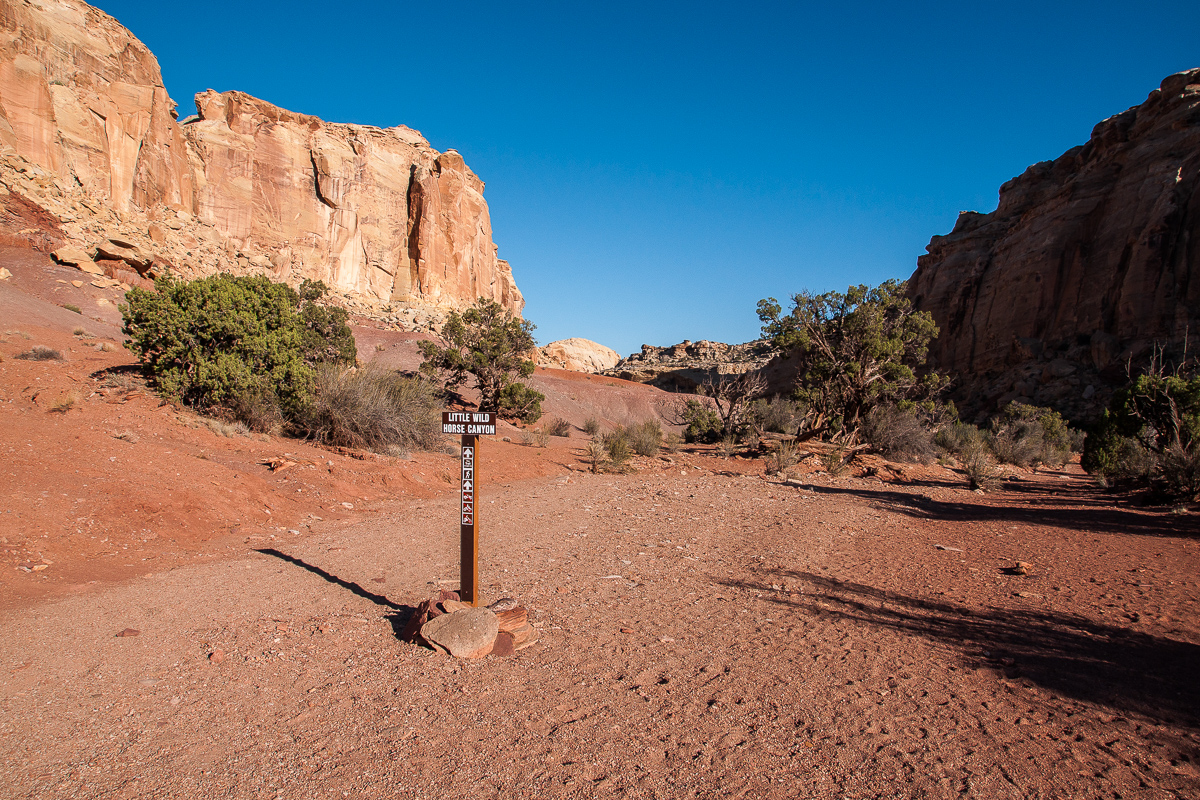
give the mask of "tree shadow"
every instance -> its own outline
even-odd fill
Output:
[[[897,491],[813,485],[803,487],[819,494],[851,495],[872,501],[879,508],[917,518],[965,523],[987,521],[1019,523],[1084,531],[1181,538],[1200,537],[1200,517],[1192,514],[1180,515],[1164,511],[1150,511],[1121,506],[1091,487],[1055,485],[1051,490],[1044,484],[1006,484],[1005,491],[1024,496],[1016,502],[995,505],[979,502],[938,500],[928,496]]]
[[[345,580],[299,558],[282,552],[273,548],[264,548],[254,550],[261,554],[268,555],[299,567],[335,585],[347,590],[353,594],[395,612],[384,615],[393,629],[393,634],[398,638],[416,609],[416,607],[395,603],[383,595],[372,592],[355,582]]]
[[[1200,728],[1200,645],[1100,623],[1076,615],[1008,608],[973,609],[949,603],[930,601],[807,572],[779,569],[764,571],[765,581],[720,581],[723,585],[761,592],[765,600],[804,612],[878,626],[942,643],[958,649],[968,662],[986,662],[1013,678],[1021,677],[1060,695],[1105,706],[1121,713],[1135,714],[1160,723]],[[774,596],[769,584],[781,578],[805,582],[803,593],[796,599]]]

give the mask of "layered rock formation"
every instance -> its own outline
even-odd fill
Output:
[[[195,98],[199,114],[180,125],[153,54],[109,15],[76,0],[47,0],[39,5],[0,0],[0,184],[60,219],[64,243],[89,251],[114,240],[135,246],[150,259],[187,276],[224,271],[267,274],[294,284],[305,278],[324,279],[346,302],[374,315],[418,327],[436,324],[439,311],[465,308],[482,295],[519,315],[525,305],[507,263],[497,257],[482,183],[453,149],[439,154],[413,129],[335,124],[287,111],[238,92],[205,92]]]
[[[707,381],[714,380],[726,375],[735,375],[761,369],[771,360],[772,354],[766,342],[761,340],[735,345],[703,340],[697,342],[687,341],[668,347],[642,346],[641,351],[623,359],[604,374],[619,378],[653,385],[664,390],[676,392],[694,392]]]
[[[615,366],[621,359],[620,355],[610,348],[592,341],[580,338],[570,338],[549,343],[539,348],[537,355],[537,366],[555,368],[587,373],[600,373]]]
[[[933,364],[960,377],[963,399],[985,410],[1015,399],[1053,406],[1080,419],[1095,415],[1102,408],[1110,387],[1124,378],[1126,363],[1142,361],[1156,344],[1182,350],[1185,335],[1200,333],[1200,122],[1200,69],[1170,76],[1141,104],[1096,125],[1087,144],[1069,150],[1054,161],[1036,164],[1001,188],[998,208],[990,214],[964,212],[949,235],[933,237],[907,287],[916,308],[930,312],[942,331],[931,351]]]

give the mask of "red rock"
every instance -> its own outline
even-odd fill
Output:
[[[127,628],[114,635],[118,638],[125,637],[132,637],[140,635],[140,631],[135,629]]]
[[[499,632],[491,650],[490,655],[501,657],[508,657],[514,655],[516,651],[515,643],[515,639],[511,633],[503,630]]]
[[[517,607],[504,611],[496,612],[499,630],[509,632],[528,624],[528,614],[525,608]]]
[[[481,658],[490,652],[499,631],[496,615],[486,608],[469,608],[464,610],[440,616],[425,623],[420,630],[421,638],[446,650],[456,657],[467,658]]]
[[[992,406],[1020,396],[1082,417],[1098,411],[1107,397],[1105,385],[1125,382],[1124,362],[1147,355],[1155,342],[1178,347],[1188,329],[1200,331],[1200,250],[1192,244],[1200,228],[1200,173],[1189,165],[1200,151],[1200,68],[1170,76],[1141,104],[1096,124],[1089,141],[1052,161],[1038,163],[1001,187],[998,208],[989,214],[963,212],[949,235],[933,237],[906,289],[916,309],[930,312],[941,331],[930,352],[933,365],[961,376],[965,392]]]
[[[208,657],[210,663],[217,664],[223,663],[226,659],[226,654],[221,649],[216,649],[211,652]]]
[[[0,161],[6,184],[27,165],[35,168],[31,199],[51,215],[109,227],[117,214],[137,235],[122,233],[143,255],[135,262],[140,273],[152,277],[169,260],[186,258],[190,270],[204,275],[241,266],[271,272],[276,280],[322,279],[336,291],[381,308],[396,301],[431,310],[462,309],[485,295],[519,316],[525,304],[508,264],[497,256],[483,184],[453,149],[438,153],[418,132],[404,126],[388,128],[326,122],[240,93],[208,91],[195,96],[199,119],[181,126],[154,55],[113,17],[78,0],[56,0],[51,4],[0,2],[5,37],[0,42]],[[90,248],[88,233],[74,233],[69,244]],[[197,243],[221,245],[227,248],[198,253]],[[427,312],[421,319],[427,324],[437,316]],[[181,232],[168,238],[163,226]]]

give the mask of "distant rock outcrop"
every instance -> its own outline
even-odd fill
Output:
[[[1096,125],[1087,144],[1071,149],[1054,161],[1036,164],[1001,187],[998,209],[988,214],[964,212],[949,235],[933,237],[907,287],[917,309],[930,312],[942,331],[931,350],[932,364],[959,376],[961,399],[984,411],[1016,399],[1054,407],[1084,420],[1098,413],[1114,384],[1124,379],[1126,362],[1141,362],[1156,344],[1181,349],[1186,333],[1200,334],[1200,86],[1200,69],[1169,76],[1143,103]]]
[[[507,263],[497,257],[482,182],[453,150],[438,154],[419,133],[403,126],[388,129],[331,123],[282,109],[238,92],[205,92],[195,98],[199,115],[179,123],[153,54],[126,29],[103,12],[77,0],[46,0],[38,4],[0,0],[0,184],[61,221],[60,243],[90,250],[116,240],[133,245],[151,261],[189,277],[222,271],[263,274],[292,283],[308,278],[324,280],[346,303],[374,316],[415,327],[435,325],[441,311],[464,308],[487,296],[519,316],[525,304]]]
[[[570,338],[548,343],[538,350],[538,366],[555,368],[587,373],[600,373],[615,366],[621,359],[619,353],[605,346],[589,340],[580,338]]]
[[[693,392],[707,380],[714,380],[722,376],[740,374],[763,368],[772,358],[770,347],[764,340],[735,345],[703,340],[697,342],[685,341],[670,347],[642,346],[641,352],[628,356],[603,373],[614,377],[649,384],[668,391]]]

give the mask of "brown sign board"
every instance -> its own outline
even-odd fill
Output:
[[[442,416],[442,430],[443,434],[462,435],[496,435],[496,414],[492,412],[464,411],[443,411]]]

